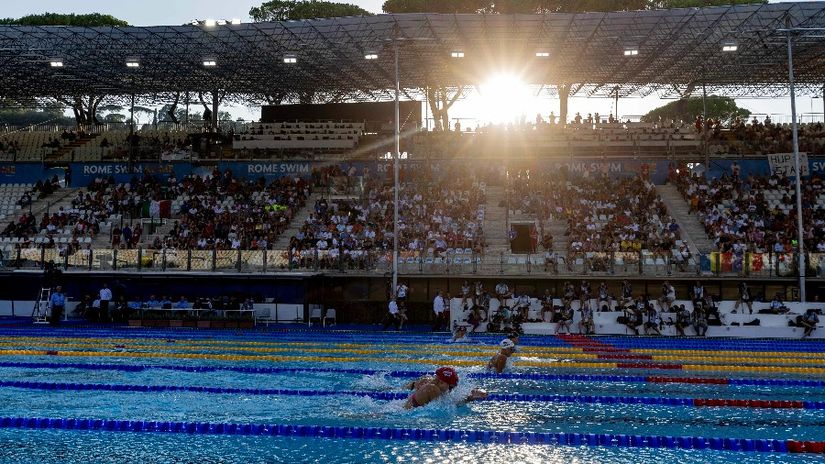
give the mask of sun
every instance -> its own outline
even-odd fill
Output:
[[[485,123],[503,124],[517,122],[522,116],[529,118],[528,112],[532,98],[530,87],[514,74],[497,74],[492,76],[480,86],[477,105],[479,119]]]

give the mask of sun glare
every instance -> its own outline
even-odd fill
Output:
[[[480,86],[478,101],[480,119],[485,123],[509,123],[516,122],[523,116],[529,119],[530,116],[528,112],[532,96],[530,87],[513,74],[497,74],[489,78],[485,83]]]

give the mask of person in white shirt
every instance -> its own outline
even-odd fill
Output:
[[[394,296],[390,301],[388,305],[388,311],[384,318],[383,323],[384,325],[382,329],[386,331],[389,326],[391,325],[395,326],[396,330],[400,330],[400,326],[399,313],[398,305]]]
[[[112,293],[105,282],[99,292],[100,306],[100,310],[99,315],[100,321],[109,321],[109,303],[112,299]]]
[[[674,286],[667,281],[665,281],[662,286],[662,295],[658,301],[660,308],[662,312],[668,312],[671,306],[676,298],[676,292]]]
[[[437,290],[437,294],[433,301],[433,311],[435,319],[432,329],[434,331],[440,331],[444,326],[444,317],[447,313],[446,312],[447,310],[445,300],[440,290]]]

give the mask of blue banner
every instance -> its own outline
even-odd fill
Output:
[[[42,164],[38,163],[0,163],[0,184],[33,184],[40,180],[50,179],[56,174],[61,180],[65,171],[61,168],[44,168]]]

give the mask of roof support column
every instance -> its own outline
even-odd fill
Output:
[[[567,125],[568,117],[568,103],[570,92],[570,84],[562,84],[557,86],[560,103],[559,120],[559,124],[563,126]]]
[[[218,132],[218,119],[219,97],[219,93],[216,89],[212,94],[212,109],[211,122],[212,132]]]
[[[793,62],[792,31],[788,28],[787,35],[788,69],[791,105],[792,121],[792,135],[795,173],[796,204],[797,210],[797,235],[798,245],[797,249],[798,263],[800,302],[806,302],[805,275],[806,269],[805,258],[802,203],[801,192],[801,178],[800,161],[795,93]]]

